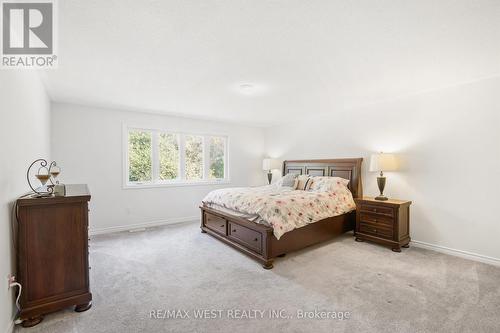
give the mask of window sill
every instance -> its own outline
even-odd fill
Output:
[[[180,182],[158,183],[136,183],[138,184],[131,183],[127,183],[123,185],[123,189],[134,189],[157,188],[179,187],[194,186],[202,186],[213,185],[230,184],[231,181],[228,178],[223,180],[215,181],[207,181],[185,182],[187,181]]]

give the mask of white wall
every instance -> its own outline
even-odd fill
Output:
[[[500,259],[500,246],[496,238],[500,233],[500,222],[495,210],[498,204],[500,184],[500,77],[477,82],[340,112],[340,114],[308,117],[299,123],[286,124],[266,130],[266,149],[269,156],[287,159],[310,158],[365,157],[363,177],[365,195],[377,195],[376,174],[367,172],[370,153],[379,151],[400,153],[405,165],[401,172],[387,173],[388,181],[385,192],[391,197],[413,200],[411,208],[411,236],[414,240]]]
[[[50,158],[49,142],[50,122],[49,101],[37,73],[29,70],[1,70],[0,76],[0,190],[0,331],[5,332],[10,328],[15,311],[13,307],[13,293],[7,291],[7,275],[15,272],[14,252],[12,248],[11,223],[11,212],[12,204],[17,197],[28,192],[29,188],[26,182],[25,175],[26,169],[32,161],[38,158]]]
[[[64,183],[88,183],[92,196],[90,222],[91,232],[98,232],[120,230],[125,227],[168,221],[173,222],[198,218],[200,200],[210,191],[218,187],[260,185],[265,183],[266,175],[261,169],[262,153],[264,149],[263,129],[208,121],[133,112],[55,103],[52,107],[52,148],[53,158],[59,162],[62,168],[61,179]],[[229,163],[231,184],[213,185],[133,189],[122,189],[123,172],[122,161],[122,133],[123,123],[135,126],[150,128],[163,128],[189,132],[188,131],[229,134]]]
[[[306,116],[303,121],[265,129],[261,129],[230,124],[63,104],[52,104],[52,155],[63,167],[62,180],[67,183],[89,183],[92,193],[91,227],[93,231],[105,231],[120,230],[119,226],[132,226],[163,221],[178,221],[199,216],[197,205],[205,194],[218,186],[204,186],[122,190],[122,122],[137,126],[174,128],[187,131],[202,131],[226,133],[230,135],[231,183],[219,186],[259,185],[265,183],[265,174],[259,169],[263,155],[285,159],[348,157],[365,157],[363,177],[365,195],[377,195],[376,174],[367,172],[369,154],[379,151],[400,153],[404,168],[399,172],[387,173],[388,179],[386,194],[392,197],[412,200],[411,219],[411,235],[413,240],[493,258],[500,259],[500,248],[490,235],[500,234],[500,225],[491,210],[496,204],[496,191],[500,185],[500,78],[485,80],[371,105],[351,110],[336,111],[334,115]]]

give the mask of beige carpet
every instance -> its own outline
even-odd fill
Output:
[[[256,262],[205,234],[200,234],[197,222],[152,229],[138,233],[122,233],[93,237],[91,243],[91,284],[94,300],[92,309],[84,313],[76,313],[69,310],[47,315],[41,324],[31,329],[18,328],[18,332],[90,333],[103,332],[375,332],[500,332],[500,268],[411,247],[398,254],[386,248],[367,243],[356,243],[350,235],[278,259],[273,270],[265,270]],[[350,311],[350,319],[298,319],[300,311],[328,311],[332,317],[334,311]],[[191,318],[163,319],[150,319],[153,310],[161,310],[157,316],[165,316],[165,310],[179,310],[176,315],[183,315],[186,310]],[[194,311],[198,309],[222,310],[215,313],[216,319],[194,319]],[[257,319],[238,319],[236,310],[249,310],[239,315],[252,314],[251,310],[265,310],[262,320],[256,311]],[[268,310],[274,310],[284,318],[270,318]]]

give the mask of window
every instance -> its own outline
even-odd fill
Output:
[[[227,151],[228,136],[177,133],[159,130],[125,128],[126,134],[124,163],[125,167],[125,186],[133,187],[148,186],[216,183],[228,180]]]
[[[215,179],[224,178],[224,166],[225,146],[225,142],[224,138],[218,137],[210,137],[208,145],[209,153],[209,169],[208,178]]]
[[[163,181],[168,180],[179,179],[180,175],[179,165],[180,161],[179,156],[179,136],[175,134],[160,133],[159,136],[159,172],[159,180]]]
[[[204,164],[203,157],[203,137],[199,136],[189,135],[185,135],[185,158],[186,180],[198,180],[203,179],[203,168]]]
[[[152,149],[152,137],[150,132],[142,131],[129,132],[129,144],[128,148],[129,156],[129,180],[132,182],[137,182],[152,181],[152,161],[151,157]]]

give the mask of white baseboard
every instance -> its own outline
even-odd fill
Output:
[[[450,255],[451,255],[471,260],[493,265],[500,266],[500,259],[492,257],[482,255],[466,251],[454,249],[438,245],[430,244],[422,241],[412,240],[410,245],[417,247],[435,251]]]
[[[95,235],[112,233],[119,232],[128,231],[136,229],[147,228],[165,225],[176,224],[180,223],[191,222],[199,220],[201,218],[198,216],[193,216],[189,217],[175,218],[169,219],[152,221],[143,223],[133,224],[118,226],[99,228],[89,228],[89,235]]]

